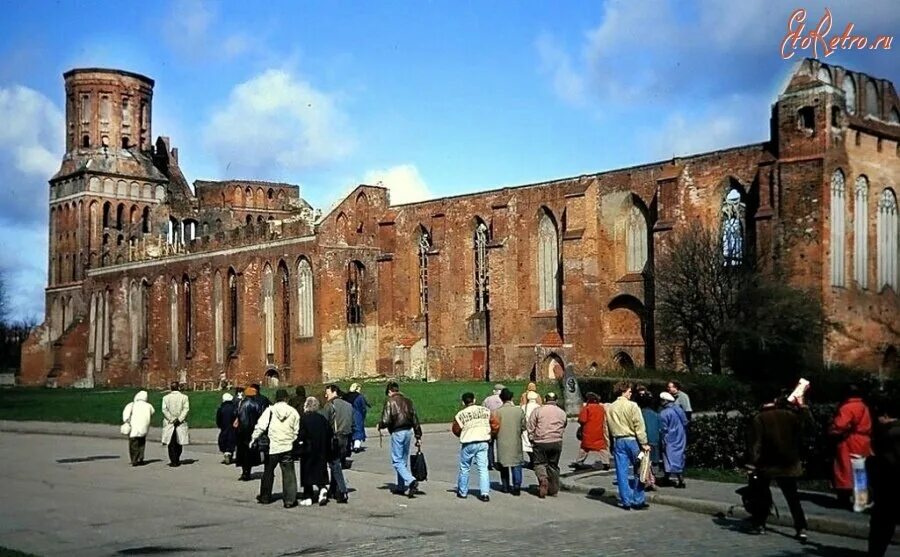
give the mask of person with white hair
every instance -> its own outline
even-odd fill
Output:
[[[129,455],[132,466],[139,466],[144,464],[144,459],[146,440],[150,425],[151,418],[155,411],[152,405],[147,402],[149,394],[144,389],[135,394],[133,401],[127,404],[123,411],[122,419],[123,423],[121,431],[129,437]]]
[[[660,440],[663,447],[663,462],[665,476],[660,485],[673,485],[672,476],[675,477],[674,488],[685,488],[683,477],[685,465],[685,453],[687,444],[686,433],[688,422],[687,416],[681,406],[677,404],[674,396],[667,391],[659,394],[662,402],[662,409],[659,414]]]
[[[311,506],[315,501],[321,506],[327,505],[328,500],[329,482],[328,467],[333,435],[333,430],[327,418],[319,412],[320,404],[316,397],[308,397],[304,404],[303,413],[300,419],[298,440],[300,461],[300,482],[302,489],[302,495],[301,506]],[[318,489],[317,499],[313,501]]]
[[[361,388],[360,384],[355,382],[350,385],[349,392],[342,397],[353,407],[353,425],[351,437],[352,443],[352,451],[357,454],[363,450],[362,444],[366,441],[365,422],[367,411],[371,406],[369,402],[361,392]]]
[[[542,399],[536,391],[529,391],[526,395],[526,402],[522,407],[525,414],[526,424],[534,410],[541,406]],[[528,461],[525,466],[533,469],[534,459],[533,447],[527,429],[522,434],[522,439],[523,451],[527,457]]]
[[[222,396],[222,401],[216,413],[216,424],[219,429],[218,443],[219,451],[223,454],[223,459],[222,463],[228,465],[232,464],[233,459],[237,444],[237,431],[234,425],[235,420],[237,416],[237,406],[231,393],[225,392]]]

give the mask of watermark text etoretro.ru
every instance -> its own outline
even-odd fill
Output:
[[[789,18],[787,27],[788,31],[782,42],[781,49],[781,57],[788,60],[795,55],[797,50],[812,50],[813,57],[818,58],[820,48],[824,57],[828,57],[837,50],[863,49],[874,50],[891,50],[893,36],[887,35],[878,35],[872,41],[865,36],[853,34],[854,24],[850,21],[844,29],[843,33],[829,37],[833,24],[831,11],[825,7],[824,14],[815,27],[808,30],[806,29],[807,13],[805,9],[800,8],[794,11]]]

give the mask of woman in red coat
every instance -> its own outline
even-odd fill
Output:
[[[580,449],[575,461],[570,465],[574,468],[584,468],[586,460],[590,452],[597,452],[598,456],[595,466],[599,464],[604,469],[609,469],[609,462],[608,441],[606,431],[606,410],[595,393],[589,392],[585,397],[586,402],[579,414],[580,434]]]
[[[872,423],[869,409],[863,401],[857,385],[850,385],[847,390],[847,395],[843,403],[839,407],[830,427],[829,433],[836,438],[837,442],[836,454],[834,462],[834,486],[841,504],[846,507],[852,507],[853,479],[851,463],[851,455],[858,455],[865,458],[871,455],[871,443]]]

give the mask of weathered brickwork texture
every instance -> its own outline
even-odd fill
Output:
[[[196,387],[269,380],[302,383],[375,376],[447,379],[553,378],[569,363],[586,373],[621,366],[679,366],[675,352],[655,338],[654,283],[654,256],[693,221],[723,231],[723,206],[739,197],[743,249],[821,299],[832,324],[821,344],[821,364],[843,364],[896,374],[900,341],[900,300],[895,284],[879,284],[879,202],[900,184],[900,103],[892,83],[808,59],[800,65],[771,109],[771,138],[760,143],[617,170],[392,207],[388,185],[360,185],[325,216],[306,204],[294,185],[246,180],[187,182],[178,165],[178,152],[165,136],[151,143],[152,79],[118,70],[85,69],[66,72],[67,150],[59,172],[50,180],[50,243],[46,318],[24,345],[21,383],[67,386],[120,385],[160,386],[176,379]],[[834,223],[832,176],[839,170],[846,179],[843,223]],[[866,283],[859,283],[856,260],[861,231],[866,231]],[[861,175],[868,181],[868,197],[856,197],[854,186]],[[835,281],[835,260],[846,278]]]

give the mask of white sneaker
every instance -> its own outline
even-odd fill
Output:
[[[299,505],[305,507],[307,507],[312,506],[313,502],[312,499],[305,499],[301,501],[300,501]]]
[[[320,506],[324,506],[327,505],[328,499],[328,489],[326,488],[321,488],[320,490],[318,502]]]

